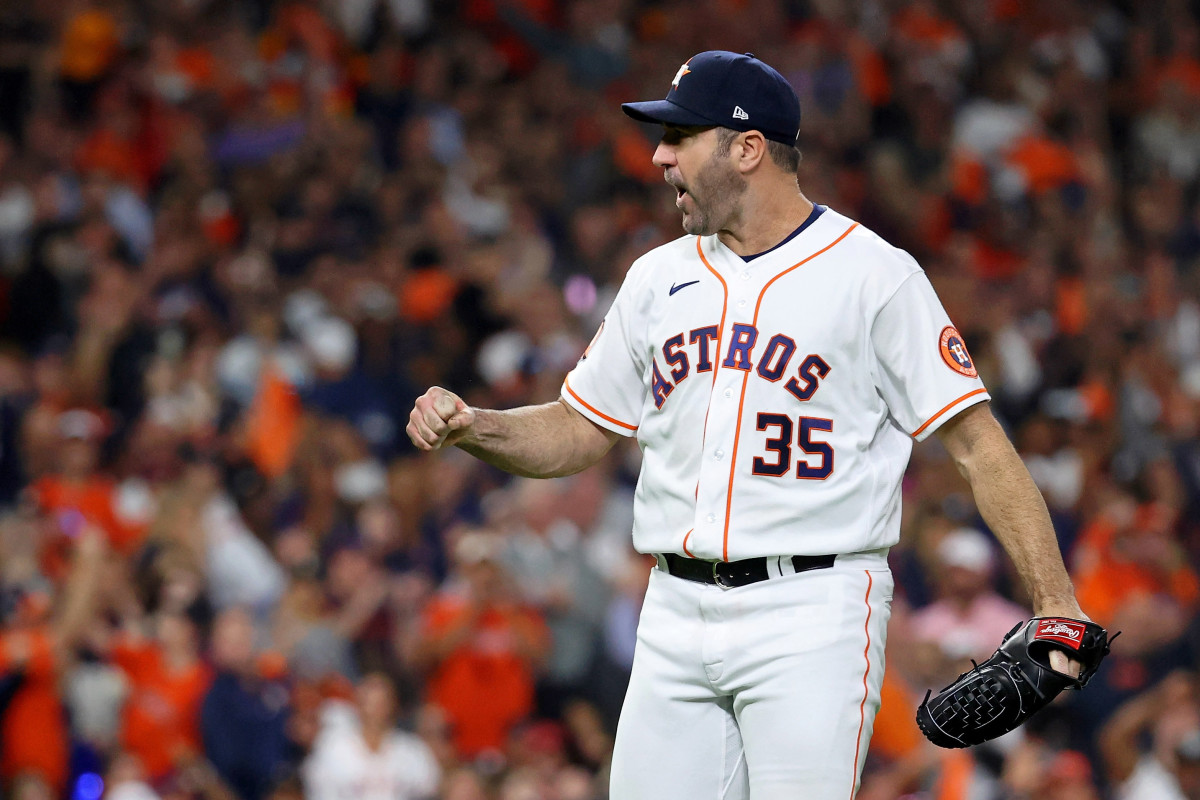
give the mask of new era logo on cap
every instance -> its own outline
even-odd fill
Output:
[[[726,51],[706,51],[690,58],[674,76],[667,97],[663,100],[626,103],[621,106],[627,115],[640,121],[685,126],[721,126],[741,131],[758,130],[768,139],[794,145],[798,136],[801,114],[798,96],[790,84],[779,72],[750,54],[739,54]]]

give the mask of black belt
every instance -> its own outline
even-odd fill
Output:
[[[723,588],[734,588],[765,580],[772,577],[768,570],[768,557],[759,557],[730,562],[700,560],[688,558],[672,553],[667,553],[663,555],[668,574],[692,581],[717,585]],[[789,557],[796,573],[833,567],[836,555],[802,556],[797,555]]]

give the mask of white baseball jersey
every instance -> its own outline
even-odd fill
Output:
[[[636,435],[645,456],[635,498],[634,546],[643,553],[673,552],[704,559],[736,560],[755,556],[839,554],[880,549],[899,541],[900,482],[915,438],[922,440],[959,411],[989,398],[960,336],[915,259],[844,216],[827,208],[813,223],[780,246],[746,262],[713,236],[687,236],[651,251],[634,263],[592,344],[562,385],[563,399],[596,424],[626,436]]]

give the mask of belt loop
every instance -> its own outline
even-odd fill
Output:
[[[781,576],[795,574],[795,570],[794,565],[790,556],[779,556],[778,561],[779,569]]]

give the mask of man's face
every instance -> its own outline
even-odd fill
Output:
[[[729,152],[720,153],[718,131],[712,128],[682,127],[667,125],[662,139],[654,155],[653,163],[664,169],[664,177],[677,191],[676,204],[683,214],[682,224],[685,231],[693,235],[710,235],[727,228],[741,213],[740,199],[746,188],[746,182],[733,166]]]
[[[374,673],[365,677],[355,691],[359,712],[365,723],[385,727],[389,724],[395,711],[396,701],[395,689],[386,677],[378,673]]]

